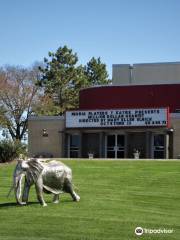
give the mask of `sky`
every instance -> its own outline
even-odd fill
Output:
[[[55,52],[61,46],[66,45],[78,54],[79,64],[85,64],[93,57],[100,57],[102,62],[106,64],[109,75],[111,78],[112,64],[126,64],[156,62],[169,62],[180,61],[180,0],[174,0],[88,0],[31,0],[27,1],[23,0],[0,0],[0,66],[7,64],[14,65],[30,66],[37,61],[43,61],[43,57],[47,57],[49,51]]]

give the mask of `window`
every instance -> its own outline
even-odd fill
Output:
[[[80,136],[78,135],[70,135],[70,158],[78,158],[79,154],[80,138]]]
[[[159,135],[154,135],[154,143],[153,141],[154,147],[153,147],[154,149],[154,158],[157,159],[164,159],[165,155],[165,135],[161,134],[157,134]]]
[[[124,135],[113,134],[111,135],[107,135],[107,139],[106,154],[107,158],[124,158],[124,151],[125,143],[125,139]]]

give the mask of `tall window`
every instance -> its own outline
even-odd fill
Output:
[[[161,134],[156,134],[158,135],[154,135],[154,158],[157,159],[163,159],[165,156],[165,135]]]
[[[70,158],[78,158],[79,154],[80,140],[80,136],[76,134],[77,135],[73,134],[75,135],[70,135]]]
[[[125,143],[125,139],[124,135],[113,134],[111,135],[107,135],[107,144],[106,148],[107,158],[124,158],[124,151]]]

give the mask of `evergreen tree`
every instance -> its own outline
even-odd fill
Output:
[[[87,64],[87,66],[85,66],[85,75],[87,76],[88,82],[90,86],[99,85],[106,85],[111,82],[110,81],[108,78],[108,74],[106,69],[106,65],[102,63],[100,57],[96,59],[93,57]]]
[[[80,89],[91,86],[108,84],[109,82],[108,75],[106,69],[106,65],[101,62],[100,58],[97,59],[93,58],[87,63],[87,66],[77,65],[78,61],[77,53],[73,53],[72,49],[70,49],[66,46],[62,47],[59,47],[55,53],[49,51],[49,58],[44,58],[44,67],[39,68],[42,73],[42,77],[38,84],[39,86],[43,87],[44,91],[44,95],[41,100],[41,102],[37,108],[37,113],[44,115],[46,114],[51,115],[56,115],[63,114],[66,110],[71,109],[77,108],[79,105],[79,93]]]
[[[82,66],[76,67],[78,60],[77,54],[72,52],[72,49],[67,48],[67,46],[58,48],[56,53],[49,52],[49,59],[44,58],[45,68],[39,67],[43,75],[39,82],[39,86],[44,87],[44,93],[50,97],[51,97],[54,104],[58,109],[57,114],[62,114],[65,110],[70,109],[76,108],[78,105],[78,96],[80,88],[81,88],[87,85],[87,80],[83,70]]]

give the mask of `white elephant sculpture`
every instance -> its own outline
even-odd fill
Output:
[[[19,160],[15,168],[13,177],[14,179],[14,183],[13,187],[15,191],[15,195],[17,203],[21,205],[27,205],[30,188],[34,183],[37,195],[37,198],[42,206],[47,206],[44,200],[43,196],[43,192],[47,193],[51,193],[54,195],[53,200],[54,204],[59,202],[59,194],[63,192],[69,193],[72,197],[74,201],[79,201],[80,197],[77,195],[73,189],[72,182],[72,172],[70,168],[61,162],[55,160],[47,162],[43,162],[39,159],[32,158],[27,160]],[[21,190],[22,180],[25,175],[24,187],[22,197],[22,202],[21,199]]]

